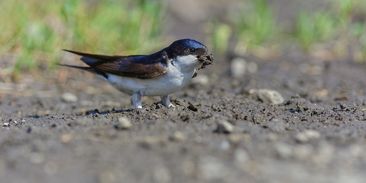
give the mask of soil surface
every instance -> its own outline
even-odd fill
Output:
[[[365,171],[366,165],[366,66],[342,61],[326,62],[295,58],[288,56],[277,61],[265,61],[249,58],[240,61],[245,63],[243,68],[249,71],[238,77],[233,77],[230,73],[231,63],[217,57],[214,64],[199,72],[198,76],[189,87],[173,95],[174,108],[168,109],[158,103],[158,98],[144,98],[143,110],[131,110],[128,96],[117,91],[102,80],[90,74],[74,70],[59,70],[41,77],[26,79],[21,83],[4,87],[0,97],[0,180],[8,182],[61,182],[97,183],[122,182],[236,182],[240,179],[244,182],[363,182],[366,177]],[[279,92],[285,100],[280,104],[272,104],[252,93],[254,89],[269,89]]]

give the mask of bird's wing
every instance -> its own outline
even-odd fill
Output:
[[[125,60],[119,60],[110,62],[106,62],[95,66],[93,68],[97,70],[102,72],[121,76],[138,78],[143,79],[148,79],[157,77],[162,75],[166,73],[167,69],[165,65],[164,65],[160,62],[155,62],[147,64],[133,62],[135,61]]]
[[[168,58],[166,53],[164,51],[161,55],[155,56],[113,56],[97,55],[66,50],[72,53],[77,54],[82,56],[81,60],[88,65],[97,73],[112,74],[120,76],[136,78],[143,79],[149,79],[159,77],[167,72],[167,66]]]

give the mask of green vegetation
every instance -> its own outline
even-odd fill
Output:
[[[309,50],[309,49],[314,43],[322,41],[325,41],[332,37],[335,33],[336,29],[336,23],[335,21],[329,14],[325,13],[318,12],[314,14],[306,13],[302,13],[301,12],[296,23],[296,27],[294,33],[294,37],[304,49]]]
[[[310,24],[307,25],[313,29],[313,34],[306,39],[302,39],[302,34],[295,34],[295,37],[305,49],[309,50],[315,43],[319,44],[328,45],[329,49],[334,52],[336,57],[351,59],[357,61],[361,61],[366,59],[364,37],[366,37],[365,26],[365,21],[356,17],[365,16],[361,13],[366,11],[366,1],[364,0],[355,1],[351,0],[335,0],[330,6],[330,10],[326,12],[322,11],[316,12],[312,14],[308,13],[304,15],[310,18]],[[301,17],[297,20],[299,24],[306,23]],[[297,33],[304,29],[300,27],[296,28]]]
[[[354,60],[366,60],[366,21],[361,17],[365,17],[366,7],[366,0],[338,0],[330,1],[326,7],[317,11],[304,10],[298,13],[291,26],[284,26],[276,20],[276,14],[270,6],[267,0],[249,0],[243,2],[245,8],[239,16],[234,16],[232,21],[235,23],[227,28],[227,24],[221,23],[215,23],[216,31],[212,35],[212,39],[214,43],[219,37],[224,38],[230,36],[223,33],[229,34],[234,33],[239,37],[237,47],[247,52],[256,54],[256,49],[261,50],[257,53],[263,53],[263,48],[278,48],[285,47],[289,45],[298,45],[306,53],[310,53],[319,48],[319,46],[326,49],[337,57],[343,58],[351,55]],[[220,31],[223,25],[228,31]],[[354,51],[351,53],[346,53],[350,50]],[[219,48],[224,51],[227,48]]]
[[[221,54],[223,54],[228,46],[228,44],[231,32],[231,29],[229,25],[218,23],[214,23],[216,24],[211,25],[212,29],[214,30],[212,34],[212,45],[215,51],[216,51]]]
[[[164,11],[160,1],[150,0],[126,0],[122,1],[116,0],[84,1],[65,0],[55,1],[45,1],[31,0],[27,1],[15,0],[1,0],[0,5],[1,9],[0,14],[0,21],[2,24],[0,31],[0,56],[7,54],[16,56],[16,63],[13,69],[16,71],[23,69],[31,69],[40,63],[50,65],[57,62],[62,48],[64,48],[113,54],[119,51],[125,54],[131,54],[137,51],[148,50],[158,46],[156,43],[159,38],[162,17]]]
[[[0,14],[1,27],[0,32],[0,57],[7,56],[15,57],[16,62],[10,70],[16,71],[35,68],[40,64],[51,66],[60,60],[61,50],[62,48],[109,54],[132,54],[149,51],[163,45],[156,44],[161,42],[161,30],[164,11],[163,1],[155,0],[107,0],[89,1],[85,0],[77,1],[71,0],[47,1],[31,0],[27,1],[15,0],[1,0],[0,5],[1,9]],[[298,12],[290,26],[282,26],[281,22],[277,22],[276,17],[277,12],[268,4],[268,0],[247,0],[242,2],[241,11],[232,11],[236,13],[230,21],[223,22],[218,20],[208,22],[212,44],[217,53],[224,54],[229,44],[230,38],[238,38],[238,48],[250,53],[269,53],[271,49],[277,49],[292,45],[296,45],[306,53],[310,53],[320,48],[324,48],[340,57],[350,54],[354,60],[366,60],[366,0],[334,0],[329,2],[325,9],[310,12],[306,10]]]
[[[251,1],[252,3],[247,5],[248,9],[244,11],[237,22],[237,28],[239,36],[241,40],[245,41],[248,47],[258,46],[271,39],[276,35],[278,30],[274,27],[275,23],[272,12],[266,0],[257,0]]]

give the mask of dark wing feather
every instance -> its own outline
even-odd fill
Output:
[[[128,77],[133,77],[142,79],[146,79],[158,77],[166,73],[167,71],[166,67],[162,64],[158,62],[159,63],[148,64],[136,63],[128,61],[116,61],[112,62],[108,62],[95,66],[94,68],[99,71],[111,74]]]
[[[135,55],[137,56],[114,56],[98,55],[73,51],[69,50],[64,50],[82,56],[81,60],[88,65],[97,73],[112,74],[120,76],[137,78],[144,79],[149,79],[161,76],[167,72],[167,67],[168,58],[166,52],[162,52],[161,54],[155,54],[147,56]]]

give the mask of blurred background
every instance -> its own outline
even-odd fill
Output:
[[[76,182],[80,183],[149,182],[163,183],[174,182],[237,182],[241,180],[248,182],[366,182],[366,0],[92,0],[60,0],[56,1],[26,0],[0,0],[0,182],[14,183],[31,182]],[[205,43],[214,55],[214,63],[198,73],[187,88],[172,95],[172,101],[177,107],[169,110],[161,105],[158,97],[147,97],[143,98],[144,110],[129,110],[130,102],[129,96],[118,91],[92,74],[58,66],[57,63],[82,65],[77,56],[61,51],[67,49],[100,54],[122,55],[137,54],[150,54],[181,38],[193,38]]]
[[[71,0],[49,1],[31,0],[27,1],[13,0],[1,0],[0,5],[1,9],[0,16],[0,82],[14,82],[22,75],[26,73],[38,74],[42,71],[55,69],[54,64],[65,60],[65,54],[60,50],[64,48],[96,53],[111,54],[139,54],[148,53],[158,50],[178,38],[192,38],[197,39],[209,45],[220,58],[230,58],[230,55],[251,55],[268,60],[273,60],[286,54],[299,54],[327,60],[347,60],[355,62],[364,62],[366,58],[366,33],[365,29],[366,13],[366,0],[241,0],[205,0],[201,1],[189,0],[184,1],[174,0],[159,1],[155,0],[87,0],[75,1]]]

